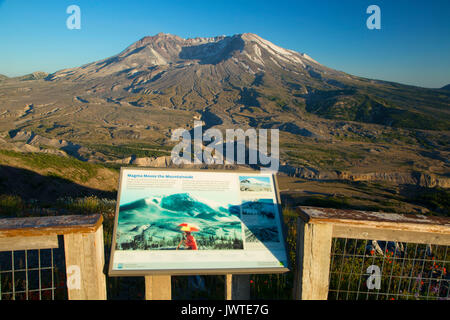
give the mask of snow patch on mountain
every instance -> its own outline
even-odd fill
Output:
[[[301,58],[300,54],[294,51],[285,49],[278,46],[256,35],[256,34],[247,33],[242,35],[242,39],[247,41],[254,42],[264,49],[272,55],[281,60],[288,63],[294,63],[302,65],[303,67],[305,66]]]

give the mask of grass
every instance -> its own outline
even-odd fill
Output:
[[[347,197],[341,197],[339,198],[330,196],[330,197],[323,198],[319,197],[311,197],[305,200],[304,203],[305,206],[311,206],[327,208],[333,208],[342,209],[351,207],[351,203],[349,198]]]
[[[438,188],[432,189],[425,189],[421,191],[419,195],[415,198],[415,202],[426,206],[431,208],[435,212],[440,214],[444,214],[448,215],[450,212],[450,191],[446,189]]]
[[[113,214],[116,208],[116,201],[108,199],[100,199],[94,196],[88,196],[90,197],[78,198],[74,199],[69,197],[57,199],[56,207],[67,210],[76,214],[92,214],[94,213]]]
[[[22,153],[6,150],[0,150],[0,155],[2,155],[13,158],[16,163],[18,161],[23,164],[38,170],[46,170],[53,169],[57,172],[49,172],[48,175],[76,181],[86,182],[96,176],[98,169],[103,167],[100,165],[81,161],[72,157],[66,157],[42,153]],[[59,173],[64,172],[63,176]]]
[[[25,207],[25,203],[23,201],[21,197],[13,195],[0,195],[0,215],[11,216],[12,216],[20,212],[22,212]]]
[[[376,138],[376,142],[391,143],[392,143],[393,140],[397,140],[404,143],[408,145],[413,145],[417,144],[415,138],[411,132],[403,133],[403,134],[397,131],[392,131],[390,132],[382,132],[380,136]]]
[[[353,161],[363,159],[365,155],[349,149],[339,149],[329,148],[331,147],[326,145],[320,146],[315,145],[297,144],[287,143],[282,145],[282,147],[285,151],[286,154],[293,164],[296,164],[301,166],[308,165],[313,165],[319,167],[319,168],[344,169]]]
[[[430,115],[420,114],[416,112],[406,111],[402,111],[404,112],[395,113],[391,115],[393,121],[392,126],[395,127],[430,130],[449,130],[450,126],[448,120],[438,119]]]
[[[117,146],[113,145],[97,144],[93,144],[88,147],[106,155],[117,158],[124,158],[132,156],[141,157],[155,157],[170,156],[170,147],[162,147],[153,145],[139,144],[135,144],[119,145]]]
[[[448,130],[450,125],[448,117],[426,113],[422,113],[408,110],[405,106],[401,107],[396,104],[393,100],[389,102],[385,100],[370,94],[352,89],[340,90],[317,91],[307,104],[307,111],[329,119],[364,122],[391,126],[400,128],[434,130]]]

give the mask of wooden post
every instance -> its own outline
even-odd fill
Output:
[[[69,300],[106,300],[107,296],[106,291],[106,285],[105,274],[103,273],[104,263],[104,253],[103,228],[101,225],[95,232],[87,233],[70,233],[64,235],[64,239],[68,294]]]
[[[103,272],[104,263],[103,220],[102,215],[97,214],[77,215],[0,219],[0,249],[17,250],[26,250],[50,248],[58,248],[58,235],[63,235],[64,239],[66,270],[68,293],[68,298],[75,300],[102,300],[107,299],[105,274]]]
[[[225,300],[250,300],[250,275],[237,275],[227,274],[225,277]]]
[[[294,299],[327,299],[330,266],[331,244],[332,238],[368,239],[414,243],[450,245],[450,219],[445,217],[428,216],[411,214],[400,214],[326,208],[308,207],[298,207],[297,212],[299,216],[297,228],[297,268],[294,279]]]
[[[326,300],[328,296],[328,292],[332,235],[332,224],[318,224],[306,223],[300,218],[298,218],[297,231],[297,268],[294,281],[294,298],[304,300]]]
[[[145,276],[145,296],[146,300],[172,300],[171,285],[171,275],[155,275],[153,276]]]

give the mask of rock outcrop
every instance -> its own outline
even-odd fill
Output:
[[[284,174],[310,180],[338,180],[361,181],[370,181],[368,182],[383,181],[398,184],[407,184],[416,185],[429,188],[437,187],[446,188],[450,188],[450,178],[439,176],[435,174],[419,172],[379,172],[357,173],[346,171],[329,171],[317,169],[309,167],[296,167],[288,165],[281,165],[279,171]]]

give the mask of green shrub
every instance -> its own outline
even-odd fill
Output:
[[[25,205],[21,197],[14,195],[0,195],[0,214],[10,216],[20,214],[23,210],[25,206]]]
[[[116,201],[107,199],[100,199],[94,196],[79,198],[74,199],[69,197],[63,198],[58,199],[56,206],[60,208],[65,209],[74,213],[81,214],[106,213],[114,213],[116,206]]]

